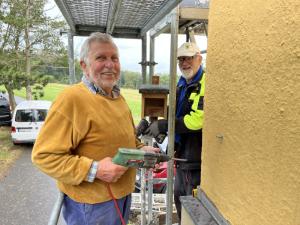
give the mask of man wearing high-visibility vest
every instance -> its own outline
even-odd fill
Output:
[[[178,216],[181,218],[181,209],[180,196],[192,195],[192,190],[196,188],[200,183],[201,161],[202,131],[204,115],[203,109],[205,85],[205,74],[202,67],[202,57],[200,54],[200,50],[195,43],[187,42],[180,46],[177,53],[178,64],[182,74],[177,84],[176,103],[175,137],[175,156],[179,158],[187,159],[187,162],[176,162],[176,172],[175,181],[174,198]],[[153,122],[145,132],[147,134],[156,137],[162,133],[167,134],[167,120],[158,120]]]

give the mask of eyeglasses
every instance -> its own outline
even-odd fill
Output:
[[[179,63],[183,63],[185,61],[190,63],[191,61],[192,63],[192,59],[193,60],[195,56],[180,56],[182,57],[178,57],[177,59]]]

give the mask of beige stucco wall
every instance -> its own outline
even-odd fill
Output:
[[[294,0],[225,0],[211,0],[210,7],[207,64],[207,81],[205,103],[204,139],[202,161],[202,188],[224,216],[232,225],[300,225],[300,0]]]

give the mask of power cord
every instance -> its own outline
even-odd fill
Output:
[[[125,221],[123,217],[119,207],[117,203],[117,201],[112,192],[111,189],[110,185],[107,183],[107,187],[109,194],[113,200],[114,202],[115,207],[120,218],[122,225],[126,225]]]

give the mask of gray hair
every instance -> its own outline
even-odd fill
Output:
[[[118,52],[118,49],[111,36],[111,35],[105,33],[95,32],[93,33],[91,33],[89,37],[86,39],[81,47],[80,56],[80,61],[84,61],[87,64],[89,64],[88,59],[88,54],[90,50],[90,47],[91,43],[96,42],[105,43],[109,43],[113,45],[117,50]]]

